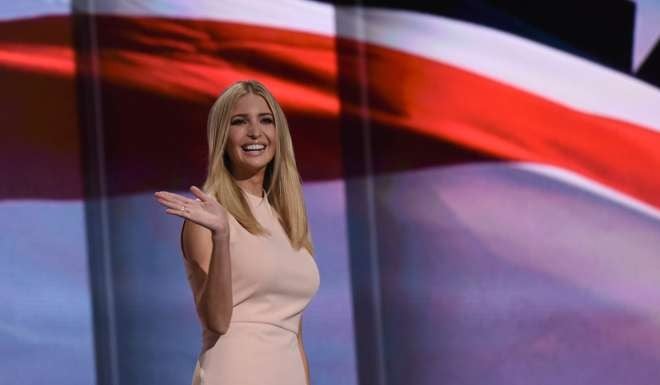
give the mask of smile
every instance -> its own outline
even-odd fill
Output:
[[[250,145],[245,145],[241,147],[243,151],[252,155],[257,155],[261,153],[265,150],[266,146],[267,145],[261,144],[248,144]]]

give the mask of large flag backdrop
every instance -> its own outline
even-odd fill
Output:
[[[0,62],[2,121],[0,206],[6,220],[2,222],[0,290],[5,309],[0,315],[1,383],[154,384],[189,382],[199,344],[199,331],[178,251],[179,220],[164,216],[151,199],[152,190],[180,190],[202,181],[205,164],[204,124],[209,106],[223,88],[239,78],[258,78],[273,90],[290,120],[322,277],[321,289],[305,314],[305,338],[315,384],[517,384],[648,384],[660,377],[660,204],[660,89],[658,34],[660,6],[651,1],[568,2],[450,1],[437,6],[412,2],[327,3],[306,1],[132,1],[58,2],[35,0],[0,6]]]

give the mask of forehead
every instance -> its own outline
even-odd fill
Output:
[[[258,114],[265,113],[271,113],[270,109],[263,97],[254,94],[248,93],[238,99],[232,110],[232,114],[254,113]]]

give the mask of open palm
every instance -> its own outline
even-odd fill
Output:
[[[228,225],[228,217],[225,208],[212,196],[203,192],[203,191],[195,186],[191,186],[190,190],[197,198],[191,199],[181,195],[165,191],[159,191],[154,194],[159,203],[167,208],[165,212],[188,219],[210,230],[215,233],[227,233],[229,228]]]

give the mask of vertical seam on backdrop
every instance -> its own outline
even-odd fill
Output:
[[[82,76],[89,76],[92,95],[93,115],[94,144],[96,156],[96,172],[98,176],[98,200],[100,228],[101,252],[103,271],[103,296],[105,308],[104,313],[107,323],[107,348],[109,357],[103,357],[110,372],[110,378],[97,378],[97,382],[108,385],[120,385],[118,362],[118,355],[115,310],[115,299],[113,287],[113,272],[111,260],[112,250],[110,242],[107,187],[106,178],[105,149],[104,145],[101,94],[99,79],[100,74],[98,40],[94,0],[72,1],[73,7],[77,4],[81,5],[78,12],[85,14],[89,23],[89,29],[85,32],[89,34],[89,59],[90,73]],[[98,377],[98,368],[99,362],[96,362]]]
[[[372,290],[376,332],[376,337],[378,360],[378,384],[386,385],[385,364],[383,341],[382,298],[380,279],[380,271],[378,262],[378,240],[376,215],[373,173],[370,118],[368,114],[369,110],[369,94],[367,70],[366,66],[367,56],[365,52],[365,45],[367,41],[365,34],[365,19],[361,0],[356,5],[357,25],[357,34],[360,38],[359,48],[358,72],[361,84],[360,101],[361,106],[363,140],[364,146],[366,199],[369,228],[369,234],[370,260],[372,276]]]

